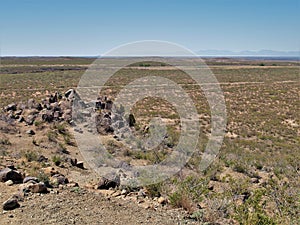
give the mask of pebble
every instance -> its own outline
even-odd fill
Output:
[[[4,183],[8,186],[11,186],[15,183],[11,180],[9,180]]]

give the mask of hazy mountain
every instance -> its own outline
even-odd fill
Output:
[[[276,51],[270,50],[250,51],[243,51],[237,52],[226,50],[202,50],[195,52],[199,55],[204,56],[285,56],[300,57],[300,51]]]

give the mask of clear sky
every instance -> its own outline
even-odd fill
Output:
[[[143,40],[161,40],[174,42],[184,46],[194,51],[210,49],[239,51],[244,50],[258,50],[265,49],[285,51],[296,51],[300,49],[300,0],[103,0],[84,0],[80,1],[72,0],[0,0],[0,33],[1,55],[99,55],[116,46],[129,42]]]

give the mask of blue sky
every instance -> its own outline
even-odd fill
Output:
[[[163,40],[177,43],[194,51],[210,49],[239,51],[246,50],[258,50],[265,49],[285,51],[296,51],[300,49],[300,0],[146,0],[108,0],[102,1],[84,0],[80,1],[72,0],[0,0],[0,33],[1,55],[99,55],[116,46],[129,42],[143,40]]]

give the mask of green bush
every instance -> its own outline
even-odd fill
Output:
[[[47,134],[47,137],[50,142],[58,143],[57,142],[57,133],[53,131],[49,131]]]
[[[28,162],[34,161],[38,160],[36,159],[38,158],[36,153],[32,151],[26,151],[24,155]]]
[[[265,190],[261,189],[256,189],[252,194],[243,204],[236,206],[235,204],[235,214],[234,218],[241,224],[250,225],[276,225],[276,224],[275,220],[274,220],[267,215],[262,206],[266,204],[262,200],[262,198],[265,194]]]
[[[52,160],[56,166],[59,166],[60,165],[62,160],[60,156],[55,155],[55,156],[52,157]]]

